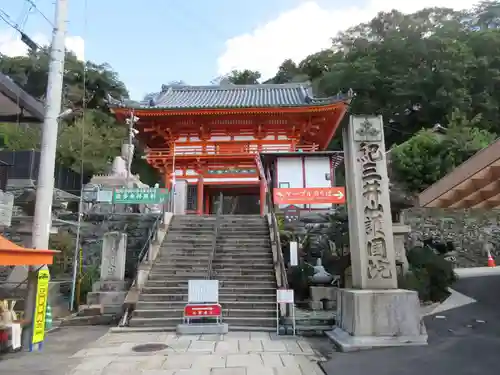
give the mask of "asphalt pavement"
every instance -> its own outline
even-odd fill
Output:
[[[388,348],[349,353],[333,353],[330,360],[322,364],[323,369],[327,375],[443,375],[447,373],[455,375],[500,375],[500,276],[493,276],[471,277],[461,279],[453,286],[455,290],[476,300],[478,302],[428,316],[425,321],[429,337],[429,346],[411,347]]]
[[[106,326],[97,326],[75,327],[67,326],[69,327],[63,327],[47,334],[42,351],[34,352],[22,352],[0,355],[0,374],[31,375],[63,375],[67,373],[70,368],[79,363],[79,359],[71,358],[71,356],[89,344],[95,341],[106,333],[110,328]]]

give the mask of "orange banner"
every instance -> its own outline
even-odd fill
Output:
[[[329,203],[334,204],[341,204],[345,203],[345,187],[329,187],[327,188],[274,188],[273,192],[274,204],[327,204]]]

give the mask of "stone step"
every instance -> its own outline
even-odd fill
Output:
[[[231,246],[217,244],[216,249],[219,253],[219,251],[224,254],[226,253],[230,254],[231,253],[235,253],[239,254],[246,253],[256,254],[267,253],[272,254],[272,251],[270,247],[266,246],[245,247],[244,249],[237,245]]]
[[[170,257],[162,261],[154,264],[159,265],[168,265],[172,266],[177,265],[184,265],[188,264],[195,265],[206,265],[208,262],[208,257],[205,257],[201,259],[193,257],[188,256],[184,257],[180,257],[174,258]]]
[[[220,288],[246,288],[247,286],[260,287],[265,287],[269,288],[276,287],[276,280],[270,278],[268,279],[255,280],[253,279],[248,280],[242,279],[219,279],[219,284]],[[151,275],[146,284],[147,287],[155,286],[158,287],[188,287],[188,280],[203,280],[203,278],[199,278],[195,277],[191,278],[183,278],[175,279],[171,278],[151,277]]]
[[[183,239],[172,239],[166,238],[166,240],[161,244],[165,246],[172,245],[184,245],[199,246],[201,245],[206,246],[210,246],[213,242],[213,238],[204,238],[198,239],[196,235],[192,235],[194,236],[187,237]]]
[[[217,274],[213,276],[213,279],[216,279],[220,281],[245,281],[249,283],[251,283],[254,281],[263,281],[276,282],[276,278],[275,275],[271,274],[262,275],[242,275],[226,274],[220,275],[222,274]]]
[[[237,269],[241,270],[246,269],[256,269],[265,270],[274,269],[273,263],[271,261],[267,262],[255,262],[242,264],[241,260],[229,260],[219,259],[215,258],[212,265],[214,270],[218,269],[229,268]]]
[[[174,264],[170,262],[169,262],[165,259],[164,261],[155,263],[155,267],[162,270],[191,270],[196,271],[207,270],[207,264],[191,264],[193,263],[187,264],[178,264],[180,263]]]
[[[251,227],[249,228],[245,226],[241,227],[243,228],[227,227],[223,227],[219,228],[219,233],[222,234],[231,236],[244,235],[269,235],[269,229],[266,227]]]
[[[233,261],[238,261],[238,262],[247,260],[252,261],[258,261],[262,263],[272,262],[272,254],[263,252],[259,253],[249,253],[245,251],[241,251],[238,253],[230,252],[226,252],[222,250],[220,252],[216,251],[214,261],[228,261],[229,263]]]
[[[274,316],[264,317],[253,317],[249,311],[247,317],[241,317],[229,316],[224,318],[224,323],[228,323],[230,330],[245,330],[250,328],[257,327],[261,329],[267,327],[276,327],[276,322],[275,311]]]
[[[170,254],[173,250],[182,251],[202,251],[209,252],[211,251],[213,247],[213,243],[207,244],[198,244],[200,245],[192,244],[169,244],[163,243],[160,249],[159,255],[161,256]]]
[[[271,311],[275,314],[276,302],[258,301],[222,301],[219,302],[224,311],[233,311],[250,310]],[[136,310],[142,311],[151,310],[183,310],[187,303],[187,297],[186,300],[174,301],[147,301],[139,300]]]
[[[239,330],[247,330],[256,329],[260,331],[265,330],[276,330],[276,317],[270,317],[254,318],[249,316],[244,318],[230,316],[223,319],[224,323],[228,323],[230,331]],[[155,327],[167,331],[175,331],[178,324],[182,323],[182,318],[175,317],[171,318],[159,317],[161,318],[142,318],[133,316],[129,325],[131,327]]]
[[[211,252],[207,252],[202,255],[194,256],[187,254],[169,254],[167,261],[167,262],[172,263],[188,261],[192,261],[194,263],[198,263],[207,262],[211,256]]]
[[[247,286],[267,288],[271,288],[276,287],[276,281],[274,280],[268,280],[270,281],[264,280],[253,281],[237,280],[219,280],[220,282],[219,284],[221,289],[229,288],[233,288],[237,287],[242,288],[246,288]]]
[[[246,294],[251,295],[259,294],[260,295],[269,295],[276,296],[276,286],[257,286],[253,285],[249,286],[246,286],[242,284],[239,284],[233,287],[227,285],[224,287],[219,289],[219,295],[221,299],[222,295],[231,294],[231,295],[236,294],[242,296]],[[184,285],[175,287],[169,286],[170,287],[160,286],[156,285],[156,283],[149,283],[149,280],[141,291],[141,294],[188,294],[188,285],[187,281]]]
[[[196,234],[203,235],[213,235],[215,232],[215,228],[214,226],[204,227],[182,226],[178,226],[180,227],[169,227],[167,234],[168,235],[185,235],[189,234],[196,235]]]
[[[173,235],[169,233],[166,239],[167,244],[169,241],[170,243],[177,242],[187,242],[185,243],[194,242],[209,242],[213,241],[214,237],[214,234],[202,235],[198,233],[197,233],[182,235],[177,234]]]
[[[133,317],[146,318],[170,318],[183,317],[183,307],[175,308],[167,308],[151,309],[141,309],[137,308],[133,313]],[[236,317],[234,318],[250,316],[254,319],[255,318],[263,318],[272,317],[276,315],[275,309],[239,309],[225,308],[223,305],[222,314],[223,317]]]
[[[169,264],[155,264],[153,268],[154,270],[164,272],[167,274],[184,274],[192,272],[197,273],[206,273],[208,268],[207,269],[207,265],[194,265],[190,267],[186,266],[187,267],[180,267],[179,265]]]
[[[179,233],[191,232],[194,233],[213,233],[214,231],[215,226],[213,225],[206,226],[194,225],[182,225],[174,226],[176,225],[172,226],[169,226],[168,233],[168,234]]]
[[[177,317],[173,318],[142,318],[134,316],[130,319],[129,327],[160,327],[166,330],[170,330],[175,331],[178,324],[182,323],[182,318]]]
[[[232,274],[240,276],[250,275],[248,276],[261,275],[266,275],[271,273],[273,273],[268,270],[255,269],[249,268],[250,269],[240,268],[233,268],[229,267],[225,268],[219,268],[213,271],[215,275],[221,274],[223,275],[228,274]]]
[[[217,239],[217,243],[226,244],[270,244],[270,240],[269,236],[263,236],[261,237],[257,236],[251,237],[244,235],[246,236],[232,236],[234,237],[224,236],[220,235]]]
[[[227,293],[220,291],[219,296],[220,303],[241,302],[250,303],[254,302],[258,302],[275,303],[276,299],[275,293],[273,294],[259,294],[261,293],[253,294],[247,293],[243,294]],[[158,301],[159,302],[165,302],[169,301],[173,303],[187,303],[188,297],[187,293],[156,294],[146,294],[142,293],[139,298],[139,301],[150,302]]]
[[[196,280],[205,279],[207,275],[207,272],[201,273],[195,273],[182,275],[169,275],[164,273],[160,271],[150,272],[149,279],[147,280],[158,281],[163,281],[172,282],[177,281]]]

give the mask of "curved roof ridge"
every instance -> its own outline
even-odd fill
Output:
[[[174,90],[196,91],[197,90],[244,90],[253,89],[257,90],[262,89],[291,89],[303,87],[311,87],[311,81],[305,81],[303,82],[295,82],[279,84],[270,83],[256,84],[238,84],[206,85],[194,85],[182,84],[166,85],[162,85],[162,91],[165,91],[170,88]]]

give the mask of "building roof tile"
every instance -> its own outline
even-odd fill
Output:
[[[128,100],[117,100],[110,97],[108,101],[110,107],[118,107],[144,109],[210,109],[243,108],[299,107],[304,106],[327,105],[348,99],[350,95],[339,95],[328,98],[314,98],[310,82],[304,83],[272,84],[242,85],[226,84],[207,86],[163,85],[160,92],[147,95],[144,100],[139,102]]]

